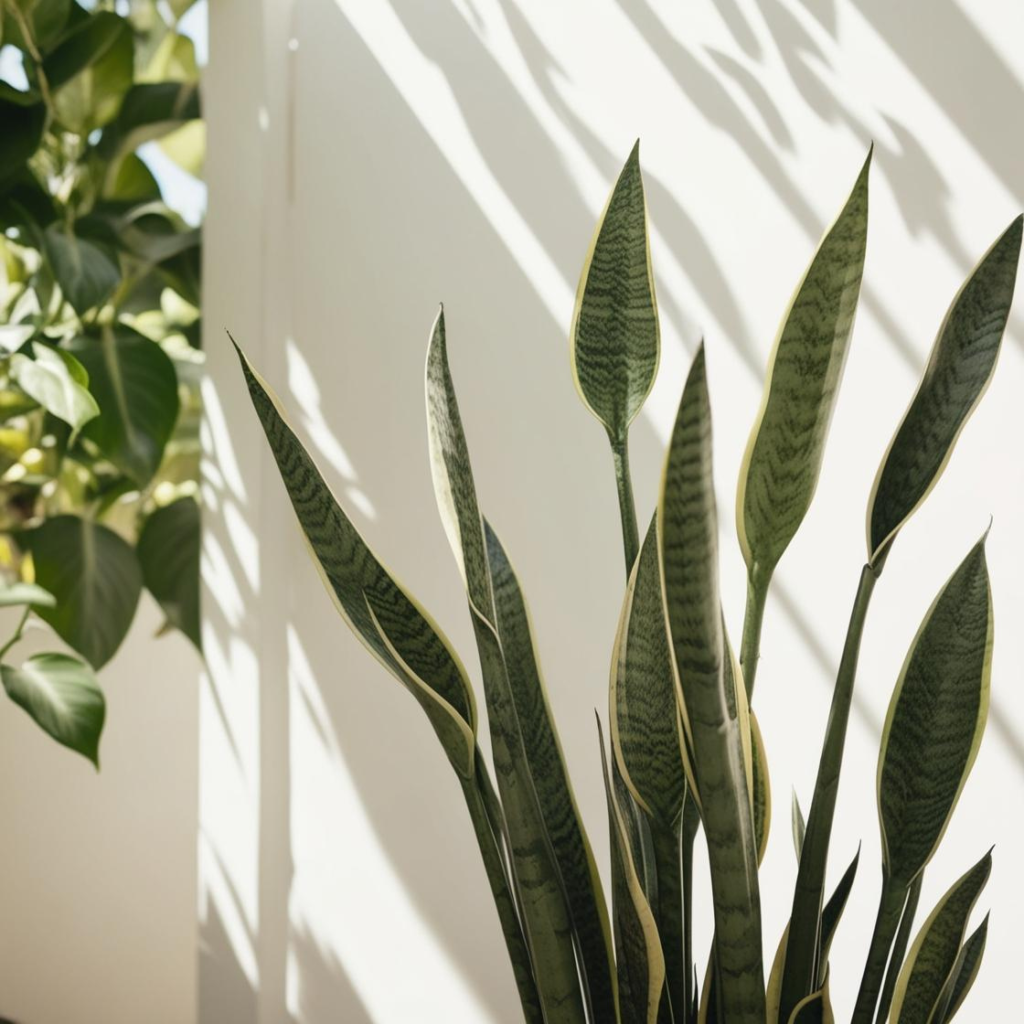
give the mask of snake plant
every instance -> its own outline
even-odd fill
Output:
[[[604,891],[552,717],[523,590],[504,545],[480,506],[449,364],[443,309],[433,324],[426,356],[426,407],[430,457],[437,504],[462,579],[477,646],[493,759],[489,764],[478,744],[480,722],[470,673],[434,620],[371,550],[328,487],[268,385],[239,349],[245,381],[317,567],[343,618],[372,654],[420,702],[463,791],[528,1024],[805,1024],[835,1020],[829,986],[829,950],[858,873],[859,853],[831,893],[824,884],[858,655],[871,597],[897,536],[937,483],[963,429],[993,374],[1013,295],[1023,225],[1018,216],[982,257],[952,301],[916,393],[882,460],[867,505],[867,544],[806,821],[794,803],[793,833],[799,865],[790,916],[772,963],[765,963],[758,876],[772,821],[768,758],[752,704],[763,618],[772,576],[813,500],[854,324],[866,252],[871,152],[831,227],[826,231],[783,315],[739,479],[736,522],[747,571],[747,608],[735,647],[721,606],[711,404],[702,343],[687,374],[665,459],[655,516],[640,536],[629,472],[628,433],[655,381],[659,359],[659,326],[638,147],[633,149],[611,193],[585,261],[570,330],[571,371],[580,397],[608,433],[619,498],[626,570],[621,617],[611,647],[607,748],[599,740],[611,838],[610,901]],[[994,617],[983,536],[966,554],[923,617],[896,681],[880,744],[876,791],[881,835],[881,901],[851,1021],[942,1024],[958,1013],[979,970],[988,921],[967,935],[970,913],[991,870],[988,852],[955,883],[914,934],[922,876],[941,840],[977,754],[988,711]],[[711,885],[714,934],[695,935],[691,912],[694,885]],[[703,834],[711,877],[695,872],[694,845]]]

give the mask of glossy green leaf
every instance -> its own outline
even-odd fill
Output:
[[[33,102],[26,104],[10,90],[5,94],[0,94],[0,123],[3,127],[3,143],[0,147],[0,183],[11,178],[21,171],[28,160],[38,149],[46,123],[46,106],[36,95],[32,97]]]
[[[873,566],[883,560],[897,532],[926,498],[942,474],[963,427],[979,403],[993,375],[1014,292],[1024,218],[1018,217],[990,248],[962,286],[946,314],[917,391],[883,459],[868,504],[868,553]]]
[[[33,359],[20,352],[11,356],[10,365],[11,375],[22,390],[55,416],[70,426],[74,434],[100,414],[100,408],[87,386],[89,378],[77,360],[69,353],[41,343],[32,343]]]
[[[582,1020],[573,943],[578,947],[586,1002],[600,1018],[614,1011],[613,967],[608,919],[596,866],[575,802],[540,673],[527,610],[517,578],[495,532],[483,523],[475,492],[469,455],[448,363],[444,314],[441,310],[432,330],[426,365],[426,401],[432,472],[439,510],[465,584],[480,651],[499,791],[506,811],[513,863],[520,885],[540,997],[546,1014],[567,1020]],[[568,930],[560,932],[557,924],[563,919]]]
[[[653,518],[628,584],[612,659],[610,697],[611,747],[620,772],[634,799],[645,812],[665,827],[676,824],[682,809],[686,779],[680,748],[676,694],[663,611],[656,524]]]
[[[23,537],[23,543],[31,551],[36,582],[56,599],[56,606],[36,608],[37,614],[51,625],[60,637],[99,670],[114,654],[131,627],[142,586],[142,576],[134,551],[120,536],[102,525],[73,515],[52,517]]]
[[[476,708],[466,672],[449,642],[426,612],[377,559],[334,497],[312,459],[287,422],[279,402],[239,349],[239,358],[251,398],[318,571],[341,616],[367,648],[414,696],[429,717],[454,768],[466,779],[474,774],[474,748],[467,749],[466,733],[476,736]]]
[[[811,503],[818,482],[827,436],[840,384],[857,307],[865,257],[868,215],[868,177],[872,156],[870,152],[842,210],[822,240],[783,317],[769,362],[762,401],[741,468],[737,496],[737,528],[750,579],[764,586],[799,527]]]
[[[200,511],[197,503],[192,497],[184,497],[153,512],[145,521],[137,542],[137,555],[142,569],[144,584],[160,604],[169,625],[183,632],[198,650],[202,650],[200,623]]]
[[[883,843],[883,858],[888,876],[907,885],[932,857],[939,844],[977,754],[988,713],[993,639],[992,605],[983,537],[971,550],[933,602],[911,646],[892,697],[882,737],[878,774],[878,801]]]
[[[934,1011],[942,995],[944,985],[956,964],[970,914],[991,872],[991,850],[946,892],[923,926],[913,944],[897,983],[891,1010],[891,1020],[896,1024],[932,1024]]]
[[[43,731],[63,745],[85,756],[98,768],[98,749],[105,716],[105,701],[92,669],[80,659],[59,653],[45,653],[32,656],[19,669],[3,663],[0,668],[3,684],[9,698],[24,709]]]
[[[697,788],[709,850],[716,929],[716,982],[721,988],[721,1007],[728,1020],[763,1020],[765,1011],[756,841],[751,804],[748,759],[739,691],[743,687],[725,637],[718,586],[718,532],[711,464],[711,422],[703,345],[694,359],[682,396],[664,468],[658,511],[658,536],[667,621],[680,706],[692,740]]]
[[[46,256],[65,298],[78,314],[100,306],[107,300],[120,281],[120,271],[114,258],[99,243],[76,236],[60,224],[53,224],[45,230],[45,248]]]
[[[83,20],[70,31],[44,60],[44,68],[50,88],[57,91],[77,75],[106,55],[125,32],[130,33],[130,27],[126,20],[113,13],[101,11]]]
[[[53,595],[38,585],[33,583],[19,581],[0,589],[0,607],[23,606],[54,607],[57,602]]]
[[[617,796],[605,753],[603,736],[600,736],[602,768],[608,811],[612,868],[612,893],[615,921],[615,942],[618,982],[619,1021],[623,1024],[656,1024],[665,980],[666,966],[654,914],[648,902],[631,850],[625,816],[627,812]]]
[[[599,221],[581,274],[570,333],[572,369],[577,390],[590,411],[603,423],[611,439],[622,440],[654,384],[660,353],[660,339],[653,273],[651,267],[646,208],[637,141],[620,175]]]
[[[88,372],[91,391],[99,403],[100,415],[85,428],[85,436],[95,442],[105,456],[140,486],[148,484],[159,467],[179,414],[178,382],[174,364],[160,346],[132,329],[120,324],[104,327],[99,337],[79,337],[72,343],[71,350]]]
[[[16,0],[18,6],[27,19],[34,44],[40,53],[46,54],[61,36],[67,25],[72,6],[71,0]],[[28,45],[18,20],[8,6],[0,4],[3,9],[2,38],[3,43],[13,45],[23,50],[28,50]]]
[[[961,1007],[977,977],[986,945],[989,917],[987,913],[982,923],[962,946],[939,1000],[938,1009],[934,1017],[935,1024],[944,1024],[952,1019]]]

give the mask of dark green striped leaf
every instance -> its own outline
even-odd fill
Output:
[[[962,946],[939,1001],[938,1009],[934,1018],[935,1024],[944,1024],[953,1019],[966,998],[978,974],[986,945],[989,916],[987,913],[981,924]]]
[[[615,946],[617,963],[619,1020],[622,1024],[656,1024],[665,978],[665,961],[653,912],[648,902],[631,850],[626,819],[628,810],[618,798],[607,761],[600,721],[598,717],[603,780],[605,785],[609,822],[612,870],[612,889],[615,925]]]
[[[886,873],[896,881],[906,886],[929,861],[939,844],[977,754],[988,713],[993,637],[993,615],[983,537],[971,550],[933,602],[911,646],[892,697],[883,732],[878,771],[878,799]]]
[[[717,521],[711,463],[711,420],[703,346],[698,351],[684,388],[664,468],[658,512],[658,536],[667,619],[678,695],[693,749],[697,789],[709,851],[716,930],[716,984],[721,988],[721,1007],[728,1020],[762,1020],[765,1012],[756,842],[752,809],[748,726],[744,720],[742,680],[735,672],[722,621],[718,581]]]
[[[964,426],[981,399],[993,374],[1014,292],[1024,219],[1019,216],[989,249],[958,292],[942,323],[920,385],[879,467],[868,507],[868,558],[873,566],[883,560],[896,533],[925,499],[941,475]]]
[[[841,212],[824,236],[783,317],[768,368],[760,411],[751,434],[741,470],[737,495],[737,528],[750,579],[765,587],[777,563],[802,522],[814,494],[855,317],[864,264],[868,215],[868,178],[871,159],[870,152]]]
[[[663,827],[675,826],[682,809],[686,778],[680,747],[677,701],[664,619],[656,524],[653,518],[627,586],[612,660],[610,710],[612,751],[627,786],[640,807]]]
[[[527,611],[517,578],[493,529],[484,526],[475,492],[470,461],[447,358],[444,312],[440,312],[434,325],[427,357],[426,394],[432,470],[439,510],[465,583],[480,653],[498,785],[508,824],[514,872],[518,878],[539,993],[548,1020],[583,1021],[574,943],[578,951],[586,1004],[599,1019],[615,1011],[610,927],[596,867],[576,804],[542,681]]]
[[[766,852],[770,832],[772,807],[770,778],[764,741],[755,715],[750,711],[749,716],[751,739],[753,812],[758,864],[763,861]]]
[[[33,655],[19,668],[0,664],[0,675],[8,696],[26,711],[37,724],[56,741],[86,757],[98,768],[98,748],[105,717],[105,700],[92,669],[80,659],[59,652]]]
[[[251,398],[275,458],[289,497],[319,572],[342,617],[376,659],[406,686],[426,711],[454,768],[465,778],[474,777],[474,745],[466,739],[476,732],[476,709],[467,674],[446,637],[429,616],[374,555],[334,497],[312,459],[286,421],[281,404],[239,349],[238,354]]]
[[[835,1020],[830,999],[827,981],[823,989],[807,997],[796,1006],[789,1019],[789,1024],[834,1024]]]
[[[603,423],[612,441],[622,441],[653,385],[660,356],[660,335],[647,229],[646,206],[637,141],[620,175],[598,224],[581,275],[570,334],[572,369],[578,392],[590,411]]]
[[[891,1020],[897,1024],[931,1024],[945,984],[956,964],[970,914],[982,889],[987,881],[991,870],[991,850],[981,860],[958,880],[944,895],[925,923],[912,946],[897,983],[891,1010]]]

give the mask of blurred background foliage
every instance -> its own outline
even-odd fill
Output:
[[[166,203],[154,165],[177,165],[178,173],[200,178],[205,147],[195,45],[181,24],[195,0],[0,0],[0,530],[0,585],[9,588],[33,582],[54,599],[27,605],[96,670],[111,658],[128,632],[144,587],[162,605],[168,627],[181,630],[199,648],[199,513],[198,506],[201,231],[195,211],[176,211]]]

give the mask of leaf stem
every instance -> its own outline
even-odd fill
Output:
[[[895,882],[887,874],[883,880],[878,912],[851,1024],[871,1024],[889,956],[908,898],[908,890],[905,885]]]
[[[748,701],[752,699],[754,684],[760,653],[760,643],[768,590],[767,580],[763,585],[750,574],[747,584],[747,593],[740,651],[740,660]]]
[[[526,1024],[543,1024],[543,1017],[528,948],[514,900],[501,851],[501,838],[493,829],[487,806],[485,781],[480,778],[481,771],[487,772],[480,761],[481,754],[477,751],[477,776],[473,779],[461,779],[463,791],[501,924],[513,969]]]
[[[22,614],[15,632],[9,640],[0,647],[0,658],[2,658],[15,644],[21,640],[26,623],[31,612],[31,606],[26,606]]]
[[[814,793],[808,817],[794,894],[780,1003],[780,1019],[788,1020],[798,1002],[814,991],[817,976],[824,883],[843,755],[860,647],[867,614],[878,572],[866,564],[862,571],[849,624],[821,754]]]
[[[633,491],[630,473],[628,447],[628,435],[624,434],[621,438],[610,438],[617,486],[627,578],[631,572],[639,551],[639,538]]]
[[[906,954],[919,901],[923,878],[923,869],[916,877],[911,885],[903,911],[897,936],[891,952],[876,1016],[876,1024],[884,1024],[888,1016],[897,980]]]

